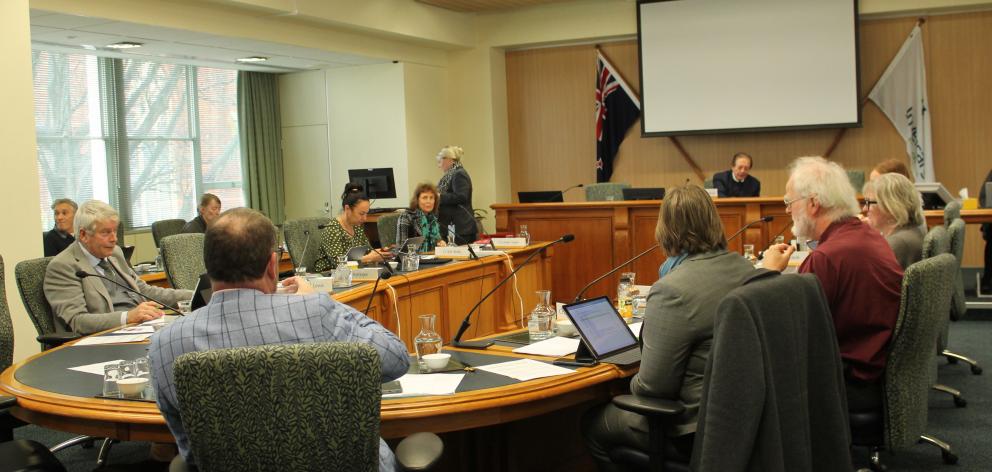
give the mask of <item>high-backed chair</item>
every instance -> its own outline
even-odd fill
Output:
[[[204,260],[204,233],[187,233],[168,236],[162,239],[161,246],[164,268],[168,281],[174,289],[190,290],[195,289],[200,275],[206,272]]]
[[[12,365],[13,359],[14,334],[10,312],[6,297],[4,263],[0,255],[0,373]],[[16,420],[9,414],[9,408],[12,404],[10,398],[0,395],[0,442],[10,441],[12,437],[12,431],[16,424]]]
[[[327,470],[378,471],[381,386],[380,356],[374,347],[365,343],[306,343],[233,348],[187,353],[177,359],[174,366],[175,384],[183,425],[190,441],[191,452],[200,471]],[[441,441],[434,435],[407,438],[421,443],[415,453],[434,452],[432,460],[410,464],[415,471],[428,467],[440,456]],[[183,463],[180,456],[170,470],[180,470]],[[398,457],[402,465],[405,458],[401,453]]]
[[[962,202],[959,200],[953,200],[947,204],[944,209],[944,226],[949,228],[953,221],[960,218],[960,214],[962,207]]]
[[[79,338],[81,335],[71,331],[62,320],[56,318],[44,294],[44,280],[47,267],[53,257],[46,257],[20,261],[15,267],[15,278],[22,301],[30,318],[36,329],[37,335],[37,340],[45,350]]]
[[[952,464],[958,461],[948,444],[934,437],[925,434],[928,411],[928,392],[932,383],[930,368],[941,324],[946,323],[956,262],[951,254],[941,254],[913,264],[906,269],[902,284],[902,295],[899,314],[891,340],[884,378],[883,406],[880,410],[852,411],[850,416],[853,445],[871,447],[871,470],[884,470],[879,455],[880,450],[900,451],[920,442],[926,442],[940,447],[944,463]]]
[[[923,259],[929,258],[941,254],[946,254],[950,253],[950,238],[947,229],[943,226],[938,225],[930,228],[923,241],[922,254]],[[934,382],[933,389],[950,395],[956,407],[963,407],[967,405],[967,401],[959,390],[942,383],[938,383],[936,369],[932,373],[932,378]],[[948,323],[944,323],[938,340],[937,351],[938,355],[942,355],[948,341],[949,331]]]
[[[400,244],[403,242],[397,240],[398,228],[398,220],[401,214],[400,212],[396,212],[392,213],[384,214],[379,215],[377,221],[376,221],[380,244],[380,246],[384,248],[394,244]]]
[[[746,284],[730,292],[719,306],[715,322],[712,347],[707,364],[691,464],[694,471],[753,470],[784,470],[833,471],[850,468],[849,429],[844,408],[844,387],[841,360],[829,308],[815,275],[784,275],[769,271],[757,271]],[[673,471],[689,470],[688,465],[666,451],[664,427],[667,418],[680,416],[683,407],[678,403],[623,394],[613,399],[614,406],[649,417],[650,454],[627,448],[618,448],[610,453],[613,462],[638,469]]]
[[[167,219],[153,222],[151,228],[153,238],[156,248],[161,247],[161,240],[168,236],[180,234],[187,221],[180,219]]]
[[[331,219],[326,217],[313,217],[287,221],[283,224],[284,238],[294,267],[306,267],[312,271],[319,252],[319,248],[321,236],[321,230],[317,226],[328,224]]]
[[[624,183],[618,183],[607,182],[603,183],[596,183],[584,185],[586,201],[623,201],[622,189],[626,188],[630,188],[630,184]]]
[[[846,172],[849,180],[853,188],[854,188],[859,194],[865,183],[865,172],[862,170],[847,170]]]
[[[963,280],[960,268],[963,257],[965,238],[965,222],[960,218],[956,218],[948,228],[950,243],[950,251],[957,263],[957,269],[954,275],[954,289],[951,302],[950,317],[951,321],[958,321],[968,312],[963,287]],[[979,376],[982,372],[982,368],[975,360],[960,354],[945,349],[941,352],[947,359],[949,363],[955,363],[959,360],[969,365],[972,373]]]

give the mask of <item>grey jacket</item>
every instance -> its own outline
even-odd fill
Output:
[[[904,226],[896,230],[885,238],[888,243],[895,253],[896,258],[900,265],[904,270],[910,265],[922,259],[922,251],[924,236],[919,227],[911,226]]]
[[[75,274],[80,270],[90,273],[97,273],[96,269],[90,264],[78,243],[74,243],[52,259],[46,270],[44,285],[44,293],[53,310],[56,325],[59,330],[88,334],[121,326],[121,311],[114,311],[111,297],[102,280],[96,277],[78,278]],[[189,300],[192,296],[192,291],[162,288],[149,285],[142,281],[126,262],[120,247],[115,247],[109,260],[131,288],[167,303],[174,304],[180,300]]]
[[[631,390],[635,395],[680,400],[687,410],[673,431],[672,435],[682,435],[694,432],[702,392],[704,371],[711,347],[714,320],[718,305],[726,294],[743,283],[746,277],[754,272],[753,266],[738,253],[723,250],[690,256],[667,275],[653,285],[648,296],[646,312],[641,334],[642,356],[639,372],[631,381]]]

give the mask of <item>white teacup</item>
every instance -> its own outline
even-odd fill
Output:
[[[452,354],[444,353],[436,353],[434,354],[427,354],[422,357],[426,364],[429,369],[436,370],[445,368],[448,364]]]
[[[148,383],[148,379],[140,377],[131,377],[133,378],[119,379],[116,381],[121,394],[128,397],[135,397],[140,395],[146,387]]]
[[[398,268],[398,262],[396,261],[389,261],[388,264],[390,268],[394,271]]]
[[[564,318],[566,319],[559,319],[556,321],[557,331],[557,336],[568,337],[572,336],[576,334],[576,330],[573,323],[570,319]]]

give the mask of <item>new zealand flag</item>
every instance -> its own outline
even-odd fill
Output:
[[[596,98],[597,182],[608,182],[613,172],[613,162],[617,152],[628,130],[639,117],[640,113],[640,105],[639,100],[602,54],[597,52],[598,59],[597,66]]]

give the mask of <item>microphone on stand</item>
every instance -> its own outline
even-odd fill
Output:
[[[742,227],[740,229],[727,239],[728,243],[747,229],[752,226],[758,223],[766,223],[771,221],[775,218],[772,216],[765,216],[761,218],[748,223]]]
[[[79,270],[74,273],[77,278],[83,279],[87,277],[97,277],[108,281],[132,293],[136,294],[144,299],[157,303],[163,307],[171,310],[180,316],[185,316],[179,309],[142,293],[126,285],[120,283],[108,277],[95,273],[91,273],[81,270]]]
[[[474,349],[484,349],[493,344],[493,341],[461,341],[461,337],[470,325],[469,321],[471,316],[482,303],[492,295],[495,291],[516,274],[519,270],[525,266],[537,255],[544,252],[548,248],[554,245],[562,242],[567,243],[575,239],[573,234],[565,234],[560,238],[544,245],[530,255],[509,274],[498,283],[476,303],[464,318],[456,334],[453,339],[452,345],[456,347]]]
[[[644,256],[650,252],[661,247],[658,243],[617,266],[604,274],[598,277],[589,283],[580,290],[574,299],[572,303],[576,303],[582,300],[582,297],[589,288],[607,277],[615,273],[622,268],[630,264]]]
[[[480,258],[474,250],[471,243],[470,243],[466,246],[470,255],[470,259],[475,260],[479,260]]]
[[[556,194],[552,193],[552,195],[547,199],[543,202],[552,202],[556,200],[556,197],[561,196],[562,202],[564,199],[564,194],[571,190],[577,188],[581,188],[585,185],[581,183],[574,185],[570,186],[560,192]]]
[[[387,263],[387,264],[384,264],[384,270],[379,271],[374,283],[372,290],[370,293],[368,303],[363,313],[368,317],[368,312],[371,306],[378,284],[380,280],[386,280],[390,278],[393,274],[392,272]]]

